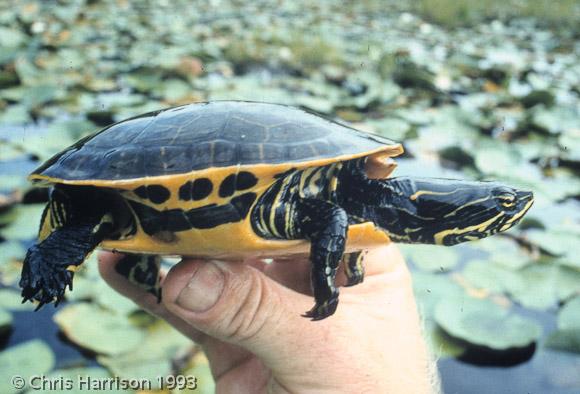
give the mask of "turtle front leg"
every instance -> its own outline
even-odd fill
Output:
[[[159,303],[161,300],[161,291],[159,271],[160,271],[161,257],[157,255],[126,254],[115,266],[115,270],[121,275],[128,279],[133,284],[156,297]]]
[[[316,320],[321,320],[333,314],[337,308],[339,292],[335,285],[336,272],[345,250],[346,239],[348,227],[348,220],[346,212],[338,206],[326,201],[311,199],[304,199],[297,202],[297,215],[301,234],[312,243],[310,257],[312,265],[311,279],[316,305],[302,316]]]
[[[72,290],[72,281],[76,267],[83,263],[87,257],[112,229],[112,220],[110,215],[103,215],[100,217],[88,216],[72,223],[64,223],[62,227],[55,228],[46,238],[29,249],[23,263],[21,278],[19,284],[22,290],[23,302],[35,300],[39,302],[36,310],[40,309],[44,304],[55,302],[55,307],[64,297],[64,293],[67,287]]]

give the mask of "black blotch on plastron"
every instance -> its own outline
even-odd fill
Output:
[[[224,179],[220,185],[219,190],[219,196],[223,198],[228,197],[234,194],[235,190],[236,182],[236,174],[230,174]]]
[[[207,198],[211,193],[213,189],[213,185],[211,181],[207,178],[199,178],[194,181],[192,190],[191,195],[192,199],[198,201],[196,200],[201,200]]]
[[[146,188],[151,201],[156,204],[160,204],[166,202],[170,197],[170,191],[165,187],[161,185],[151,185]]]
[[[145,186],[141,186],[135,189],[134,188],[134,193],[139,197],[143,199],[148,199],[147,187]]]
[[[193,183],[192,181],[188,181],[181,186],[180,187],[178,192],[178,196],[180,200],[187,201],[191,200],[192,195]]]
[[[152,185],[146,186],[145,185],[134,189],[134,193],[139,197],[143,199],[148,199],[156,204],[160,204],[167,201],[170,197],[170,191],[165,187],[161,185]]]
[[[178,192],[180,200],[188,201],[193,200],[197,201],[202,200],[208,197],[211,193],[213,189],[213,185],[211,181],[207,178],[201,178],[194,181],[189,181],[185,183],[180,187]]]
[[[245,171],[241,171],[243,172],[238,173],[236,180],[236,189],[239,190],[244,190],[249,189],[253,187],[257,184],[258,180],[255,175],[250,172]]]
[[[230,203],[236,208],[240,215],[240,219],[244,219],[247,215],[251,207],[257,196],[256,193],[245,193],[236,197],[232,198]]]
[[[133,201],[128,201],[140,220],[141,226],[146,234],[154,236],[161,233],[186,231],[193,228],[200,229],[207,229],[216,227],[223,224],[239,222],[247,216],[253,203],[257,197],[255,193],[246,193],[235,197],[228,203],[221,205],[211,204],[185,211],[181,209],[159,210],[149,206]]]

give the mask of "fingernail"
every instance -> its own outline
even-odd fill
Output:
[[[216,304],[224,288],[224,275],[217,265],[212,262],[208,262],[201,265],[194,274],[187,285],[180,293],[176,301],[178,305],[193,312],[200,313],[208,310]]]

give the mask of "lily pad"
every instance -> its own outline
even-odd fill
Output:
[[[523,348],[535,342],[540,338],[542,331],[541,327],[534,321],[511,313],[508,309],[501,307],[489,300],[464,297],[462,298],[447,298],[438,303],[435,310],[435,319],[437,323],[445,332],[454,337],[475,345],[483,346],[498,350],[506,350],[512,348]]]
[[[510,269],[517,270],[533,262],[532,257],[527,253],[513,240],[506,237],[497,237],[490,237],[479,241],[473,246],[490,254],[487,260],[491,263]]]
[[[44,208],[44,204],[32,204],[30,205],[21,205],[16,208],[16,219],[7,227],[1,230],[0,234],[6,238],[12,240],[28,240],[36,238],[39,228],[40,221]]]
[[[572,328],[574,329],[558,330],[550,334],[545,343],[547,347],[563,351],[573,352],[576,353],[580,353],[580,328]]]
[[[11,260],[23,258],[26,252],[25,248],[22,245],[19,241],[6,241],[0,243],[0,266],[1,266]]]
[[[559,266],[550,264],[534,264],[526,267],[517,272],[517,276],[514,280],[505,282],[506,290],[512,298],[522,305],[528,308],[544,310],[553,306],[558,302],[559,272]]]
[[[561,309],[558,316],[558,328],[563,330],[572,329],[580,329],[580,295],[565,304]]]
[[[12,324],[13,319],[12,318],[12,314],[8,311],[0,307],[0,337],[3,337],[5,333],[9,330]]]
[[[184,371],[182,371],[182,375],[189,377],[195,377],[197,382],[197,387],[193,390],[174,390],[175,394],[195,393],[208,394],[215,393],[215,382],[207,358],[202,351],[196,353],[191,362],[192,365]]]
[[[496,293],[500,293],[504,292],[507,286],[506,283],[512,281],[517,280],[517,274],[506,268],[495,264],[486,260],[474,260],[469,262],[461,273],[470,285],[480,289],[484,289]]]
[[[47,375],[47,379],[58,382],[61,381],[70,383],[71,388],[57,389],[50,390],[51,394],[78,394],[86,393],[91,382],[106,381],[113,378],[106,369],[99,367],[79,367],[75,368],[58,369]],[[107,388],[106,393],[132,393],[132,390],[118,390]],[[35,391],[30,391],[31,394]]]
[[[34,310],[35,306],[31,303],[22,303],[22,298],[19,291],[7,288],[2,288],[0,291],[0,308],[11,310],[22,311],[30,311]]]
[[[566,300],[575,295],[580,295],[580,270],[576,268],[571,268],[565,265],[561,265],[559,271],[558,284],[557,291],[558,297],[560,301]]]
[[[32,340],[9,348],[0,353],[0,392],[5,393],[18,393],[22,389],[16,389],[13,383],[13,379],[16,375],[22,377],[24,383],[28,386],[28,381],[30,377],[45,374],[52,369],[55,363],[55,357],[49,346],[41,340]]]
[[[468,282],[474,286],[497,293],[505,293],[520,304],[528,308],[544,310],[554,306],[560,298],[558,291],[560,283],[560,268],[554,264],[538,264],[527,266],[517,271],[511,270],[496,264],[481,260],[477,260],[469,263],[462,273]]]
[[[426,320],[431,319],[436,305],[441,299],[459,297],[465,295],[463,289],[447,275],[426,273],[418,271],[413,273],[413,285],[414,293],[417,299],[422,315]]]
[[[459,256],[456,249],[430,245],[411,245],[413,246],[402,245],[401,249],[405,257],[410,259],[417,267],[423,271],[430,272],[445,272],[450,270],[458,264],[459,260]]]
[[[157,383],[157,376],[166,376],[172,373],[172,359],[192,347],[192,342],[167,324],[159,320],[156,324],[146,330],[142,330],[143,334],[143,340],[140,346],[122,354],[112,354],[108,356],[99,356],[98,361],[110,370],[113,375],[128,379],[135,378],[144,379],[148,379],[153,383]]]
[[[555,134],[568,132],[573,130],[577,130],[580,124],[580,112],[577,107],[576,109],[562,106],[556,106],[548,109],[542,106],[537,108],[537,110],[533,112],[533,119],[532,117],[533,124],[551,133]]]
[[[401,119],[395,118],[384,118],[382,119],[374,120],[370,120],[365,122],[373,127],[376,131],[379,134],[396,141],[404,141],[407,134],[411,130],[411,125],[406,121]]]
[[[570,161],[580,162],[580,125],[578,129],[572,130],[565,134],[562,134],[559,138],[559,145],[563,148],[562,157]]]
[[[54,320],[69,339],[83,348],[90,349],[96,353],[116,356],[135,348],[141,344],[145,337],[143,331],[133,325],[128,318],[111,312],[89,303],[79,303],[66,306],[54,315]]]
[[[539,231],[535,230],[528,233],[529,240],[536,244],[551,254],[557,256],[567,256],[572,259],[577,259],[580,254],[580,243],[576,234],[572,234],[566,231],[550,230],[544,231]]]

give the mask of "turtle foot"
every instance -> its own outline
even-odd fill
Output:
[[[38,244],[29,249],[23,264],[21,279],[19,283],[22,290],[23,303],[29,301],[39,301],[36,310],[40,309],[43,305],[54,302],[56,307],[64,298],[64,294],[67,287],[72,290],[72,281],[74,273],[66,269],[66,265],[56,264],[45,260],[46,256],[39,250]]]
[[[324,319],[334,314],[337,308],[338,304],[338,296],[332,298],[322,303],[318,303],[309,311],[302,315],[304,317],[309,318],[313,321],[316,321]]]

